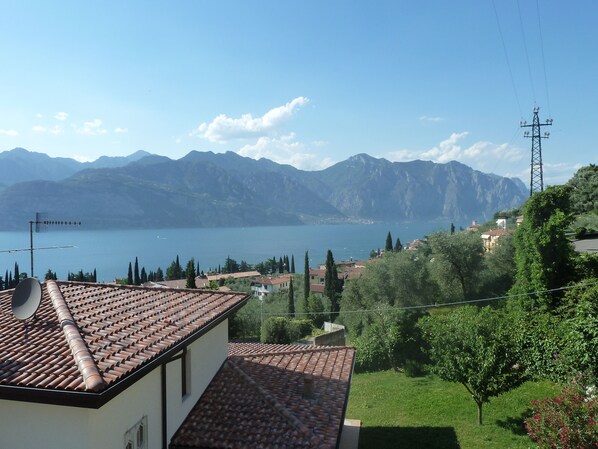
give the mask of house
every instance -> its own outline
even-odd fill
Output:
[[[484,251],[490,251],[497,245],[500,238],[506,235],[510,235],[512,233],[503,229],[498,229],[496,230],[491,230],[482,232],[480,236],[483,241]]]
[[[288,274],[279,276],[258,278],[251,282],[251,288],[253,295],[261,299],[265,298],[269,294],[283,290],[288,290],[291,277],[292,275]]]
[[[228,317],[245,304],[249,296],[243,293],[127,286],[46,280],[41,287],[41,304],[33,318],[18,321],[11,309],[12,289],[0,293],[0,447],[18,449],[34,447],[92,449],[100,448],[147,449],[232,447],[225,442],[244,441],[246,447],[334,447],[342,434],[345,405],[348,393],[354,355],[353,348],[312,348],[312,352],[292,347],[228,346]],[[303,398],[300,385],[308,373],[313,378],[313,393]],[[279,425],[287,425],[289,438],[280,444]],[[223,432],[222,422],[234,423]],[[325,419],[322,408],[334,418]],[[278,388],[283,388],[288,396],[282,397]],[[301,410],[309,410],[310,419]],[[228,421],[220,421],[224,413]],[[272,422],[278,427],[263,425]]]

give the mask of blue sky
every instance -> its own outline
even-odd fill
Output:
[[[457,160],[482,171],[518,177],[529,184],[530,139],[524,139],[519,120],[531,122],[533,106],[540,106],[540,119],[554,118],[550,139],[542,141],[545,183],[564,183],[580,166],[598,162],[596,138],[598,61],[598,1],[582,0],[565,3],[553,0],[359,1],[291,0],[279,1],[156,1],[50,2],[0,1],[0,152],[17,147],[88,162],[102,155],[123,156],[141,149],[177,159],[192,150],[221,152],[232,151],[253,158],[265,157],[303,169],[321,169],[361,152],[395,161],[423,159],[441,162]]]

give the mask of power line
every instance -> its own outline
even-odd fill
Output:
[[[536,1],[538,24],[539,33],[541,48],[542,63],[544,76],[544,81],[546,93],[546,97],[549,116],[552,116],[551,111],[549,98],[548,81],[547,83],[546,67],[545,63],[544,46],[542,32],[541,22],[540,17],[539,0]]]
[[[367,313],[393,311],[412,310],[441,308],[448,307],[501,300],[508,300],[523,297],[550,293],[572,289],[574,288],[598,285],[598,281],[594,282],[584,283],[550,289],[524,293],[485,298],[478,299],[467,301],[462,301],[447,303],[410,306],[396,307],[383,307],[372,309],[346,310],[341,310],[341,312],[335,312],[336,315],[340,314]],[[287,312],[273,313],[263,313],[264,316],[304,315],[329,315],[332,313],[328,311],[324,312],[318,312],[312,313],[298,312],[291,314]]]
[[[518,12],[521,31],[523,44],[525,53],[528,71],[534,103],[537,99],[535,92],[535,88],[533,80],[531,67],[529,57],[527,46],[525,33],[524,28],[519,1],[517,0],[517,6]]]
[[[521,118],[523,115],[522,110],[514,80],[513,74],[510,63],[502,31],[499,18],[494,0],[492,0],[492,3],[495,16],[500,37],[506,62],[508,69],[510,77],[511,83],[515,97]]]

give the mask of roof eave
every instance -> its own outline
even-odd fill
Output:
[[[143,365],[129,375],[103,390],[98,392],[60,390],[7,385],[0,385],[0,400],[12,400],[24,402],[41,403],[54,405],[98,409],[150,372],[161,365],[170,361],[172,357],[194,342],[240,309],[249,299],[251,295],[246,295],[242,300],[216,318],[149,362]]]

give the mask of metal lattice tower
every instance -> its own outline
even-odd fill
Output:
[[[532,138],[530,178],[530,196],[537,191],[543,192],[543,180],[542,157],[541,142],[542,138],[549,138],[550,133],[546,132],[541,136],[541,126],[551,126],[553,121],[551,118],[547,119],[545,123],[540,123],[538,115],[539,107],[534,107],[533,123],[529,124],[524,121],[520,122],[520,127],[532,127],[531,135],[529,131],[524,131],[524,137]]]

